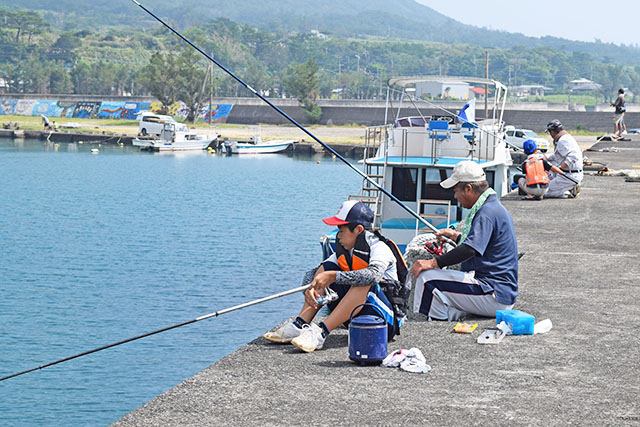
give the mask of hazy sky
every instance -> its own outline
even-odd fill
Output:
[[[449,17],[463,23],[492,29],[509,31],[537,37],[547,35],[582,41],[594,41],[598,39],[604,42],[631,44],[640,44],[640,0],[595,1],[591,0],[461,0],[455,1],[431,0],[415,0]]]

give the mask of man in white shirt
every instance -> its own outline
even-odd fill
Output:
[[[554,153],[547,157],[547,161],[553,166],[558,167],[564,171],[565,175],[557,174],[553,172],[550,173],[549,191],[545,195],[546,198],[564,198],[566,194],[569,198],[573,198],[577,197],[580,191],[580,184],[583,179],[583,158],[582,153],[574,137],[567,132],[559,120],[555,119],[547,123],[547,130],[554,141],[555,147]]]

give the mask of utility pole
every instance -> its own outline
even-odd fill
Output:
[[[488,117],[488,86],[486,83],[485,85],[484,107],[485,113],[485,119],[489,118]],[[486,50],[485,53],[485,78],[489,79],[488,78],[489,69],[488,60],[488,50]]]

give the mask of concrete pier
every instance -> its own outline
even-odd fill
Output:
[[[640,377],[636,369],[640,361],[639,321],[640,315],[640,258],[637,238],[640,182],[625,182],[625,177],[586,176],[578,199],[546,199],[542,201],[522,201],[514,192],[502,199],[514,219],[520,252],[526,253],[520,261],[520,294],[515,308],[534,314],[537,321],[550,318],[554,327],[548,334],[528,336],[508,336],[498,345],[478,345],[475,338],[485,329],[495,325],[494,319],[466,318],[480,325],[472,335],[452,333],[453,322],[409,322],[388,349],[420,347],[433,369],[428,374],[412,374],[393,368],[358,366],[348,360],[346,330],[338,330],[330,335],[323,350],[306,355],[290,345],[276,345],[259,338],[119,420],[114,426],[311,425],[428,425],[439,426],[466,425],[640,425]],[[640,141],[598,143],[587,154],[592,161],[605,163],[618,170],[640,166]],[[615,145],[619,152],[601,152],[596,150]]]

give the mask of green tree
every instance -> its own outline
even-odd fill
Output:
[[[612,102],[617,95],[617,90],[623,86],[624,72],[624,67],[621,65],[615,65],[601,64],[601,66],[597,67],[598,71],[598,82],[602,85],[601,92],[606,102]]]
[[[28,34],[28,39],[27,43],[31,44],[31,39],[34,34],[40,34],[49,28],[49,24],[41,18],[38,13],[30,11],[16,11],[14,12],[0,9],[0,16],[4,21],[6,18],[7,27],[16,30],[15,41],[18,44],[22,35]]]
[[[48,93],[50,76],[50,61],[46,61],[38,55],[33,54],[27,60],[20,63],[19,65],[25,71],[22,75],[24,83],[24,92],[31,93],[45,94]]]
[[[628,87],[633,94],[631,102],[635,102],[638,95],[636,94],[640,94],[640,66],[637,66],[629,70],[629,83]]]
[[[322,111],[316,102],[319,88],[318,75],[318,66],[314,58],[312,58],[303,63],[294,63],[290,65],[285,83],[286,90],[292,96],[298,99],[310,123],[316,123],[321,119]]]
[[[179,56],[174,53],[163,54],[159,53],[153,54],[148,65],[144,67],[141,73],[142,84],[148,89],[150,93],[160,101],[165,109],[179,100],[184,102],[189,110],[187,120],[195,120],[201,103],[202,87],[205,75],[205,70],[198,62],[198,55],[191,49],[185,48]]]
[[[92,77],[91,72],[92,74],[91,66],[86,63],[82,61],[78,61],[72,69],[70,73],[71,82],[73,87],[73,92],[76,94],[89,94],[89,89],[91,82]]]
[[[141,72],[141,82],[154,97],[158,99],[163,106],[163,108],[167,108],[174,103],[178,101],[178,87],[176,80],[178,76],[178,65],[175,56],[171,54],[165,55],[159,52],[155,52],[151,57],[148,65],[143,68]]]
[[[203,102],[203,96],[207,89],[203,85],[205,77],[205,71],[203,66],[198,63],[199,58],[192,48],[185,48],[178,58],[177,62],[178,68],[178,75],[177,79],[178,89],[178,97],[188,108],[187,121],[196,121],[198,112]]]
[[[73,89],[73,86],[69,72],[63,67],[59,65],[55,65],[57,66],[52,67],[49,74],[49,84],[50,92],[54,94],[61,94],[72,93]]]

